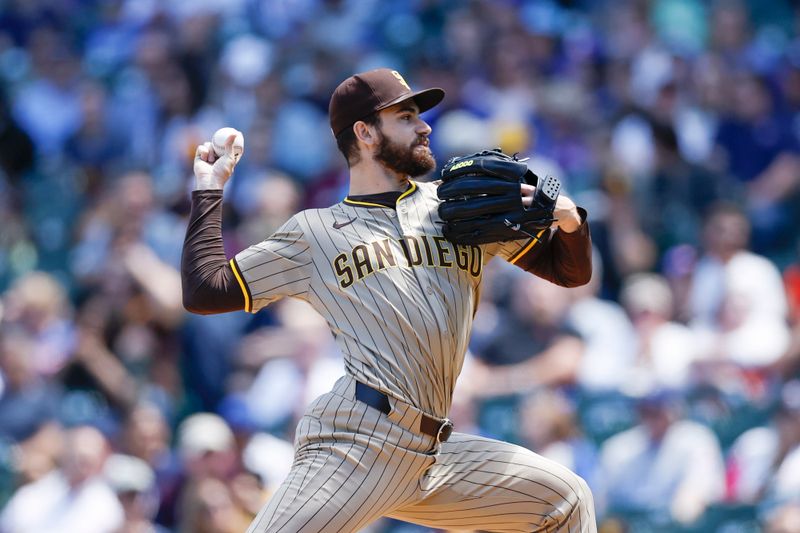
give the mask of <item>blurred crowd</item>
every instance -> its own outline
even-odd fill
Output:
[[[567,194],[589,210],[596,255],[594,281],[579,289],[561,289],[498,261],[489,264],[470,349],[452,412],[458,429],[518,442],[577,471],[593,488],[602,532],[673,531],[800,532],[800,109],[800,4],[784,0],[1,0],[0,19],[0,533],[241,532],[284,477],[291,463],[294,425],[308,401],[329,388],[344,366],[325,324],[302,302],[284,300],[255,315],[191,316],[182,309],[178,266],[187,217],[193,150],[219,127],[232,125],[245,133],[247,152],[226,192],[224,234],[229,256],[267,236],[297,210],[337,203],[347,192],[347,171],[328,128],[327,103],[334,86],[352,73],[384,65],[398,69],[414,87],[439,86],[448,92],[444,103],[427,114],[437,159],[495,146],[527,157],[534,172],[561,176]],[[370,528],[371,533],[427,531],[384,519]]]

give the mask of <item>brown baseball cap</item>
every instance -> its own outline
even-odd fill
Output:
[[[444,98],[445,92],[440,88],[431,88],[414,92],[398,71],[385,68],[380,68],[351,76],[342,82],[333,93],[329,106],[329,115],[331,128],[335,136],[358,121],[373,113],[408,99],[413,99],[422,113],[436,105]]]

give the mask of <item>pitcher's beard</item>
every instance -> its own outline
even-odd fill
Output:
[[[375,156],[375,159],[391,170],[414,178],[425,175],[435,169],[436,163],[434,156],[428,148],[418,142],[411,146],[404,146],[398,143],[392,142],[387,136],[382,135],[378,151]]]

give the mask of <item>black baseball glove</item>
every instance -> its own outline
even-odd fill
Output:
[[[460,157],[451,158],[441,171],[442,182],[437,191],[441,202],[438,209],[439,214],[444,223],[443,234],[449,241],[460,244],[481,244],[522,239],[535,236],[540,230],[548,228],[554,220],[553,213],[561,185],[558,179],[550,176],[541,181],[527,166],[526,161],[505,154],[498,148]],[[523,182],[536,187],[531,207],[523,206],[520,187]]]

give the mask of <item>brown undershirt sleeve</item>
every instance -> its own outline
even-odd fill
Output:
[[[211,314],[242,310],[245,306],[244,295],[224,252],[222,234],[222,190],[198,190],[192,192],[191,213],[183,248],[181,270],[183,305],[190,312],[200,314]]]
[[[577,208],[583,222],[574,233],[567,233],[557,229],[548,231],[543,234],[540,243],[534,246],[522,256],[514,261],[515,265],[525,270],[559,285],[567,287],[574,287],[586,284],[591,279],[592,269],[592,252],[590,232],[586,211],[582,208]]]

